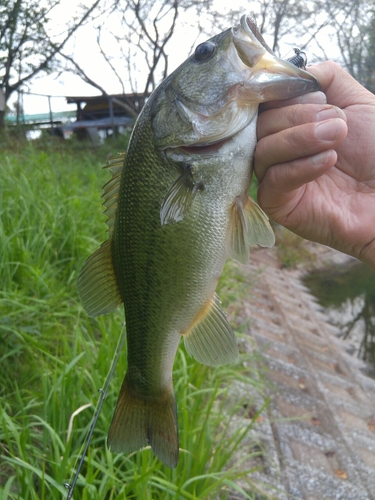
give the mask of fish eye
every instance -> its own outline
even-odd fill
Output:
[[[206,61],[213,57],[216,51],[216,46],[213,42],[208,41],[198,45],[195,50],[194,56],[195,60],[196,61],[200,62],[201,61]]]

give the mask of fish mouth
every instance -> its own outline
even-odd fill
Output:
[[[176,148],[182,152],[189,155],[212,155],[219,154],[222,147],[232,139],[237,134],[233,134],[219,141],[215,141],[210,143],[202,144],[200,143],[183,146]]]
[[[179,151],[179,155],[189,155],[200,156],[216,155],[226,150],[226,144],[257,118],[259,104],[269,101],[289,99],[319,89],[319,84],[311,74],[276,56],[267,46],[251,19],[246,15],[242,17],[239,25],[224,33],[221,53],[218,46],[216,59],[212,59],[210,70],[205,72],[204,99],[193,84],[193,94],[187,93],[184,85],[173,87],[170,93],[174,113],[183,130],[181,134],[175,130],[165,112],[160,114],[168,124],[160,123],[155,117],[153,123],[156,144],[159,150]],[[217,67],[217,69],[211,80],[211,71]],[[204,65],[198,67],[203,71]]]
[[[251,75],[245,83],[244,90],[244,96],[246,96],[246,89],[252,96],[256,95],[259,103],[267,101],[286,99],[304,94],[308,92],[319,90],[319,84],[315,77],[306,71],[280,58],[271,50],[263,39],[255,24],[247,15],[241,16],[240,25],[232,29],[233,37],[233,42],[239,57],[243,64],[251,70]]]
[[[257,118],[258,106],[262,102],[287,99],[318,90],[320,85],[314,76],[290,63],[277,57],[265,43],[254,22],[245,14],[240,21],[240,25],[232,29],[231,36],[232,40],[231,47],[225,57],[231,60],[232,68],[243,76],[243,80],[232,86],[221,100],[222,107],[210,104],[210,108],[192,106],[179,96],[176,100],[177,110],[183,120],[191,124],[195,134],[194,143],[179,145],[180,151],[186,154],[201,155],[209,155],[218,154],[225,144]]]

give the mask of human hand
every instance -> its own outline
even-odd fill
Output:
[[[358,258],[375,268],[375,96],[365,89],[337,64],[329,61],[307,68],[320,82],[322,92],[317,92],[286,101],[269,103],[259,115],[258,124],[258,141],[254,161],[254,170],[259,181],[258,202],[265,212],[274,220],[304,238],[325,244]]]

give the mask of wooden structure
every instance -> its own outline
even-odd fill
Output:
[[[8,126],[20,128],[28,133],[40,130],[48,130],[50,134],[65,138],[74,132],[80,138],[89,138],[95,142],[106,137],[116,135],[121,130],[131,129],[148,96],[141,94],[117,94],[111,95],[67,97],[45,95],[19,91],[18,101],[19,105],[16,112],[6,114],[5,121]],[[24,95],[48,98],[48,113],[24,114],[23,99]],[[53,112],[52,100],[57,97],[66,99],[67,104],[76,104],[76,110]],[[4,100],[0,88],[0,112],[5,112],[1,108],[4,107]]]
[[[77,132],[79,136],[83,137],[89,135],[93,140],[100,130],[104,130],[107,136],[113,134],[117,134],[119,127],[130,128],[133,126],[135,119],[144,105],[146,98],[144,94],[117,94],[113,95],[66,97],[68,104],[77,104],[76,117],[76,121],[69,123],[63,125],[62,130]]]

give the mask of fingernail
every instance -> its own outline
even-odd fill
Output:
[[[327,102],[326,96],[323,92],[319,91],[315,91],[317,92],[313,92],[305,94],[299,97],[299,103],[304,104],[326,104]]]
[[[331,120],[319,123],[316,124],[315,133],[315,137],[319,140],[329,141],[333,141],[336,137],[338,132],[338,125],[337,120]]]
[[[331,150],[327,150],[329,151],[325,151],[311,157],[311,160],[313,164],[317,166],[324,165],[328,160],[331,154]]]
[[[336,118],[340,117],[341,114],[339,108],[335,107],[336,106],[331,106],[331,107],[324,109],[317,113],[316,117],[316,121],[319,122],[327,120],[332,118]]]

